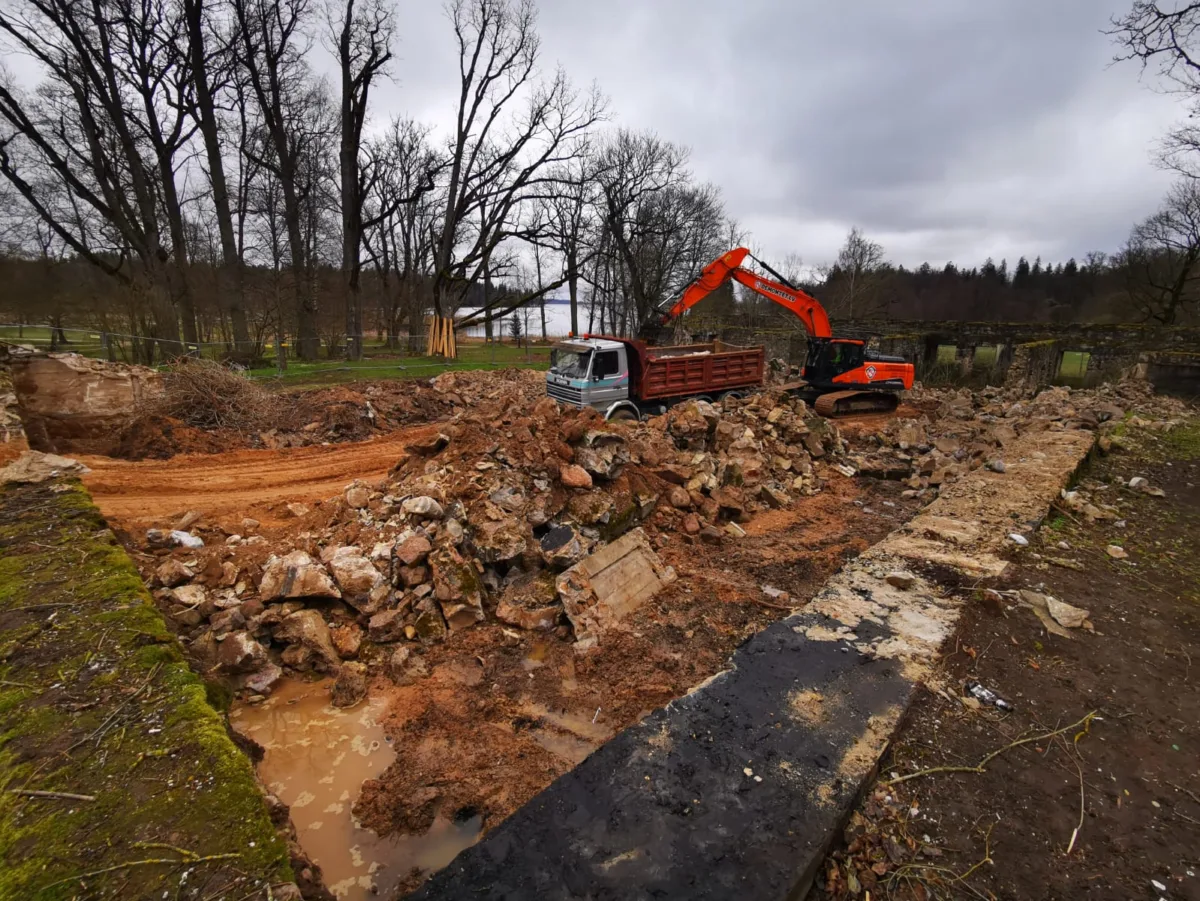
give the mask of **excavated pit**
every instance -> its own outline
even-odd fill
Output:
[[[198,672],[237,691],[232,724],[264,747],[261,781],[289,807],[299,841],[337,898],[402,896],[618,733],[720,672],[739,645],[803,604],[843,565],[907,521],[948,482],[999,459],[1017,431],[1100,427],[1121,418],[1113,396],[1057,391],[1037,400],[962,392],[919,392],[893,416],[863,416],[826,424],[776,391],[720,409],[690,405],[665,420],[634,426],[610,426],[540,403],[539,376],[492,374],[476,383],[461,375],[439,388],[448,420],[383,431],[370,441],[327,446],[262,448],[134,462],[87,456],[87,486],[135,559]],[[578,537],[582,557],[636,528],[644,529],[647,549],[676,574],[598,635],[584,638],[552,599],[555,579]],[[420,589],[430,581],[423,549],[401,573],[395,549],[415,537],[462,560],[452,590],[479,598],[474,608]],[[311,584],[334,588],[325,598],[269,594],[264,586],[272,558],[303,551],[313,565]],[[400,612],[383,623],[350,579],[372,576],[388,587],[378,610]],[[149,542],[146,529],[185,528],[205,542],[199,549]],[[413,599],[442,624],[436,634],[407,634],[402,626],[421,625]],[[348,709],[330,706],[333,677],[354,687]],[[305,650],[288,617],[301,617],[321,638]],[[337,548],[357,548],[356,569],[338,569]],[[549,590],[536,608],[514,594]],[[417,494],[434,499],[440,515],[427,503],[404,507]]]

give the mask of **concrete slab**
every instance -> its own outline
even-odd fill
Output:
[[[556,581],[556,588],[578,639],[582,641],[590,640],[622,619],[676,578],[673,568],[664,565],[651,546],[643,529],[637,528],[601,548],[561,574]]]
[[[1090,450],[1093,435],[1079,432],[1042,432],[1019,437],[1005,452],[1013,461],[1008,475],[978,471],[948,487],[925,512],[835,574],[805,609],[754,636],[733,655],[728,669],[608,742],[430,880],[413,898],[546,899],[788,899],[802,897],[899,724],[935,654],[955,630],[962,601],[919,570],[925,561],[956,567],[971,575],[1002,570],[1001,552],[1011,531],[1033,528]],[[903,567],[918,571],[906,590],[887,583],[886,574]]]

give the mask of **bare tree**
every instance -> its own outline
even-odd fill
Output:
[[[594,243],[597,221],[596,217],[597,185],[594,177],[595,161],[593,154],[585,149],[575,158],[557,169],[554,174],[553,187],[541,201],[546,243],[561,255],[569,293],[571,329],[572,334],[579,334],[579,289],[584,269],[595,252],[587,247],[590,242]]]
[[[1135,0],[1127,14],[1112,19],[1108,33],[1119,46],[1114,61],[1133,61],[1139,63],[1143,70],[1150,68],[1157,72],[1166,91],[1178,94],[1186,99],[1189,109],[1189,120],[1168,132],[1159,149],[1159,162],[1190,177],[1200,177],[1200,129],[1192,121],[1200,111],[1200,4],[1193,2],[1167,4],[1150,0]]]
[[[279,182],[293,277],[293,293],[299,357],[310,361],[318,356],[317,305],[311,275],[311,264],[304,232],[306,198],[301,182],[302,157],[307,143],[303,128],[311,119],[320,98],[320,88],[314,85],[305,58],[310,45],[303,29],[310,12],[307,0],[231,0],[239,37],[238,60],[267,137],[266,152],[256,162],[271,170]]]
[[[382,314],[389,347],[398,347],[401,318],[406,318],[411,343],[417,336],[433,271],[433,240],[436,227],[438,199],[432,191],[435,180],[444,163],[428,144],[429,129],[410,120],[394,120],[383,136],[367,144],[365,169],[370,173],[365,182],[364,248],[380,280]]]
[[[7,127],[0,137],[0,171],[60,241],[147,301],[149,333],[165,343],[170,352],[178,352],[179,328],[169,270],[185,251],[174,181],[175,154],[183,140],[181,57],[172,45],[178,24],[157,6],[83,5],[67,0],[26,0],[0,11],[0,31],[40,64],[47,78],[35,97],[21,92],[6,79],[0,86],[0,117]],[[173,111],[166,130],[158,118],[165,107]],[[162,234],[165,201],[170,234]],[[167,30],[160,36],[154,32],[161,25]]]
[[[1169,326],[1177,323],[1184,314],[1195,306],[1200,295],[1200,185],[1190,178],[1173,186],[1160,209],[1134,228],[1122,256],[1122,267],[1125,271],[1130,298],[1143,318]]]
[[[213,53],[208,49],[210,32],[209,9],[203,0],[182,0],[187,32],[187,42],[194,94],[193,112],[203,138],[205,167],[211,189],[211,201],[220,239],[221,263],[217,286],[219,296],[229,316],[236,350],[243,353],[250,351],[251,344],[245,308],[243,259],[235,227],[226,172],[216,98],[218,84],[213,70],[228,71],[232,58],[221,40]]]
[[[358,359],[362,356],[363,317],[360,279],[362,264],[361,256],[364,226],[363,205],[366,193],[360,161],[363,129],[365,125],[371,86],[384,71],[392,57],[391,46],[394,30],[394,12],[388,0],[330,0],[328,23],[331,38],[335,44],[340,76],[340,129],[339,160],[342,243],[341,269],[346,288],[347,358]]]
[[[460,88],[443,192],[444,213],[440,218],[435,247],[434,307],[438,315],[453,313],[468,287],[483,275],[496,248],[507,239],[523,237],[514,212],[552,179],[551,170],[578,155],[581,137],[602,117],[605,103],[594,88],[580,95],[560,68],[545,82],[535,76],[540,44],[536,31],[536,12],[532,0],[452,0],[448,9],[458,48]]]
[[[714,186],[694,184],[686,167],[687,151],[648,132],[638,133],[622,130],[612,135],[599,151],[596,171],[603,228],[600,243],[605,249],[604,266],[592,276],[601,276],[602,284],[591,283],[600,294],[601,314],[606,303],[608,328],[621,333],[634,333],[650,325],[666,302],[684,288],[707,263],[728,247],[723,245],[728,226],[719,193]]]
[[[848,318],[877,312],[880,285],[879,272],[885,262],[885,254],[881,245],[865,237],[858,227],[852,227],[831,269],[827,271],[826,286],[830,293],[831,311],[842,313]]]

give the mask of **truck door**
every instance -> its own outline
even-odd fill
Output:
[[[626,349],[623,347],[618,349],[598,350],[595,354],[592,364],[591,377],[587,394],[590,405],[603,412],[614,403],[628,398],[630,381]]]

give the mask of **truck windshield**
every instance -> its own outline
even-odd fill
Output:
[[[584,351],[576,351],[564,348],[556,348],[553,352],[552,369],[555,373],[569,378],[582,379],[587,377],[592,352],[588,350]]]

